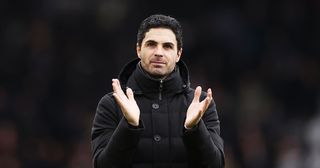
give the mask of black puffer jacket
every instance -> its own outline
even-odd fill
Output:
[[[138,65],[139,60],[135,59],[126,65],[119,75],[119,78],[123,88],[129,87],[133,90],[136,101],[140,109],[140,123],[138,127],[134,127],[129,125],[116,103],[111,93],[104,96],[99,102],[93,124],[92,133],[92,145],[94,165],[95,168],[124,168],[128,167],[137,168],[202,168],[213,168],[224,167],[223,141],[220,136],[220,126],[214,102],[213,101],[197,126],[190,130],[184,130],[184,123],[187,110],[194,96],[194,90],[189,87],[189,74],[186,66],[181,60],[177,64],[177,68],[169,77],[162,81],[148,77]],[[204,91],[201,96],[202,101],[206,96]]]

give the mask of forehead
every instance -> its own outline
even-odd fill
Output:
[[[155,41],[159,43],[170,43],[177,44],[176,37],[172,30],[167,28],[152,28],[147,32],[146,33],[142,43],[146,42],[147,41]]]

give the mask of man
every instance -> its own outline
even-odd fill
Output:
[[[136,51],[139,57],[125,65],[118,79],[112,79],[113,92],[106,95],[99,102],[93,124],[92,133],[92,140],[93,160],[95,168],[123,168],[127,167],[140,168],[188,168],[203,168],[201,167],[212,168],[224,167],[224,161],[223,142],[220,136],[220,126],[215,104],[212,98],[212,92],[210,88],[204,93],[199,85],[196,89],[190,88],[189,75],[186,65],[180,60],[182,52],[182,30],[179,22],[174,18],[163,15],[152,15],[144,20],[141,24],[138,33]]]

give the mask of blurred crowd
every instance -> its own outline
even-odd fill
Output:
[[[182,24],[184,31],[184,44],[182,58],[190,69],[191,83],[193,87],[200,85],[205,88],[212,87],[221,123],[221,134],[225,142],[226,168],[320,168],[320,8],[320,0],[282,0],[278,1],[268,0],[256,1],[252,0],[240,1],[233,0],[225,1],[171,1],[167,0],[156,2],[141,0],[132,1],[126,0],[29,0],[23,1],[1,0],[0,5],[0,80],[0,167],[11,168],[88,168],[92,166],[90,146],[90,136],[91,126],[97,104],[102,96],[111,91],[111,79],[116,77],[124,64],[135,57],[136,34],[140,21],[151,14],[162,13],[176,17]]]

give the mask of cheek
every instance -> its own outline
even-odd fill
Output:
[[[143,65],[144,63],[144,66],[146,66],[150,63],[149,62],[148,58],[144,56],[145,57],[141,57],[141,61]]]

